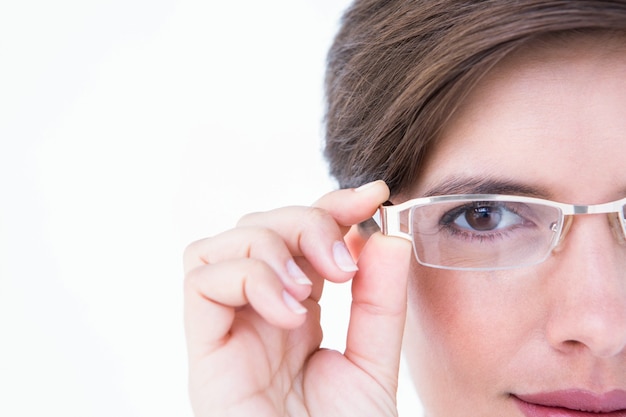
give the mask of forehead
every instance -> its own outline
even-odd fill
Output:
[[[553,41],[520,50],[496,66],[470,93],[431,150],[412,195],[424,195],[444,182],[462,183],[466,176],[469,182],[489,178],[503,180],[546,191],[550,197],[566,202],[590,203],[621,197],[626,189],[626,170],[622,161],[626,158],[626,50],[623,37],[594,36],[568,41]]]

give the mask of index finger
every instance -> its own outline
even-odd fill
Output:
[[[377,181],[358,188],[333,191],[325,195],[308,208],[296,207],[279,209],[268,213],[254,213],[246,216],[239,222],[239,226],[263,226],[271,229],[281,236],[292,255],[305,257],[310,264],[324,277],[335,282],[344,282],[351,278],[357,269],[354,261],[344,242],[344,237],[351,226],[370,218],[376,211],[380,204],[388,199],[389,191],[384,181]]]
[[[385,182],[381,180],[377,180],[353,189],[345,189],[329,193],[323,196],[312,205],[321,208],[329,212],[339,225],[347,227],[360,223],[371,218],[381,204],[388,200],[390,195],[390,191]]]

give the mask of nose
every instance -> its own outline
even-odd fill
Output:
[[[556,250],[551,261],[553,266],[547,290],[549,297],[550,312],[548,318],[546,332],[550,344],[556,349],[566,353],[575,350],[586,349],[595,356],[605,358],[614,356],[624,352],[626,345],[626,246],[617,243],[610,226],[606,222],[606,215],[590,215],[576,216],[566,238]]]

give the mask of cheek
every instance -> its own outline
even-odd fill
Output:
[[[405,341],[405,354],[418,390],[426,409],[441,410],[436,415],[461,411],[470,405],[473,409],[491,409],[494,401],[501,401],[508,398],[507,391],[519,376],[508,365],[519,362],[517,356],[534,331],[536,320],[528,314],[529,310],[527,292],[531,290],[528,283],[522,284],[507,272],[505,278],[497,273],[476,273],[445,271],[414,265],[409,288],[409,309]]]

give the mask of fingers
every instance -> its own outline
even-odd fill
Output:
[[[358,188],[342,190],[326,194],[315,203],[314,206],[326,210],[335,220],[340,226],[351,226],[371,218],[381,204],[389,199],[390,192],[387,186],[384,182],[379,180],[364,185]]]
[[[288,293],[280,281],[276,277],[275,271],[265,263],[254,259],[245,258],[201,266],[189,272],[185,281],[185,323],[190,357],[201,357],[220,347],[228,339],[235,315],[236,308],[247,306],[252,309],[266,321],[274,326],[282,328],[296,328],[304,322],[306,310],[295,298]]]
[[[349,280],[354,274],[357,268],[343,241],[343,232],[332,216],[325,210],[314,207],[287,207],[270,212],[248,215],[239,222],[239,227],[262,227],[272,230],[284,243],[288,252],[295,256],[304,256],[320,274],[328,279],[341,282]]]
[[[215,237],[201,240],[190,244],[184,253],[185,273],[185,317],[188,346],[200,355],[208,353],[222,344],[229,336],[237,309],[248,306],[269,323],[280,328],[293,328],[302,324],[306,310],[299,302],[311,295],[312,283],[287,248],[283,240],[271,230],[251,227],[230,230]],[[307,265],[307,272],[321,282],[310,270]]]
[[[350,280],[358,269],[344,242],[344,235],[350,226],[371,217],[379,205],[388,198],[389,191],[383,182],[376,182],[358,190],[342,190],[327,194],[315,203],[315,207],[291,207],[245,216],[236,228],[215,237],[192,243],[185,252],[185,305],[188,345],[200,356],[225,343],[232,331],[235,315],[248,309],[276,327],[288,329],[302,325],[306,311],[300,302],[309,297],[316,301],[320,297],[324,279],[340,282]]]
[[[250,226],[232,229],[212,238],[202,240],[195,242],[188,247],[185,253],[185,263],[186,273],[193,269],[207,264],[214,265],[239,259],[255,259],[263,263],[274,272],[276,277],[290,294],[300,300],[306,298],[310,293],[311,281],[298,265],[293,255],[289,250],[281,236],[271,229]]]
[[[389,198],[389,190],[383,181],[377,181],[356,189],[341,190],[326,194],[310,208],[296,207],[285,208],[266,213],[256,213],[246,216],[239,222],[239,226],[263,226],[275,231],[284,241],[289,251],[295,256],[304,256],[323,277],[334,282],[344,282],[352,278],[357,268],[344,242],[344,236],[351,226],[370,218],[380,205]],[[284,219],[294,219],[289,222]]]
[[[411,251],[411,243],[403,239],[386,237],[377,232],[367,242],[359,259],[359,271],[354,278],[352,286],[353,300],[345,354],[347,358],[376,379],[395,393],[406,313],[407,289]]]

